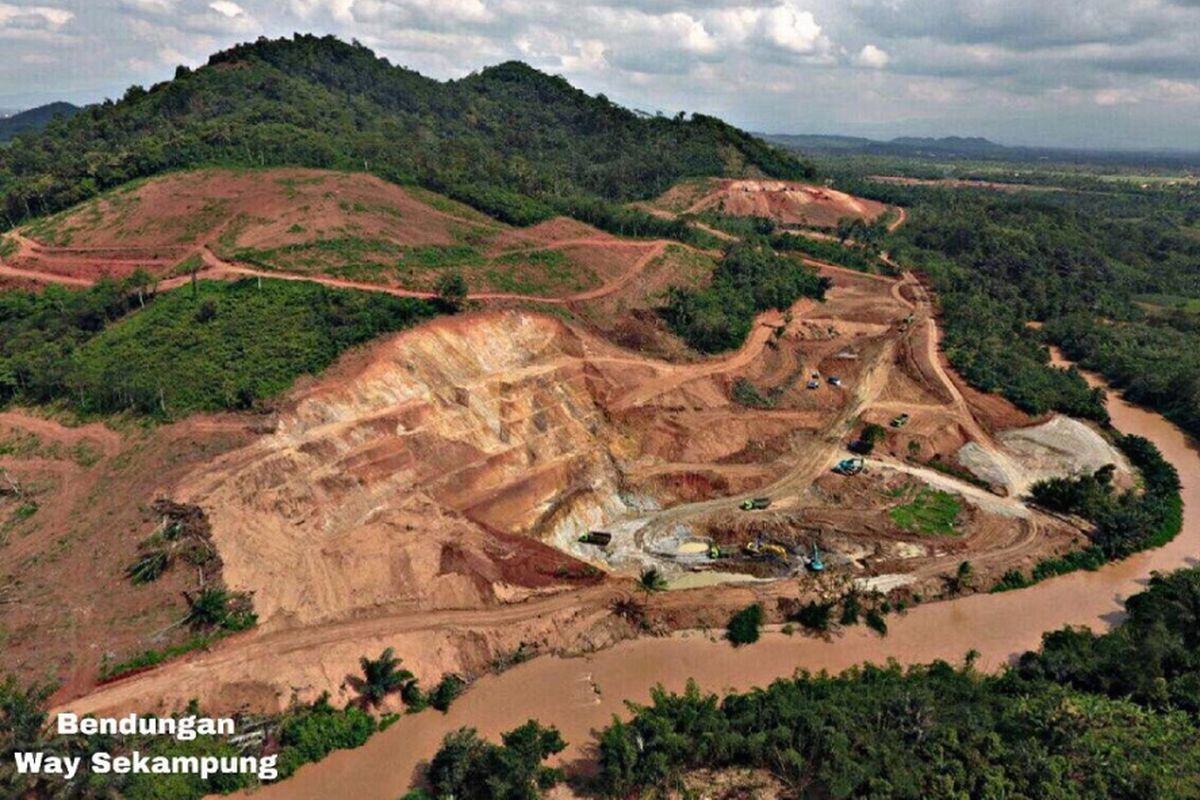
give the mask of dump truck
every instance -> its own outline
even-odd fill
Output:
[[[840,377],[834,376],[830,376],[827,380],[830,385],[835,387],[839,387],[842,385],[842,381]]]
[[[890,425],[894,428],[899,428],[905,426],[910,419],[910,415],[906,413],[902,413],[891,420]]]
[[[747,511],[752,510],[760,510],[768,508],[771,503],[771,499],[764,497],[759,497],[757,498],[747,499],[741,503],[740,508]]]
[[[599,531],[590,531],[580,536],[578,540],[580,543],[603,547],[607,546],[612,541],[612,534],[607,532]]]
[[[848,458],[839,461],[833,470],[836,473],[849,476],[858,474],[863,471],[865,461],[861,458]]]

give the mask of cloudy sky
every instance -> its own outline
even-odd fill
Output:
[[[782,0],[764,3],[666,0],[35,0],[0,0],[0,108],[22,108],[57,99],[84,102],[119,96],[129,84],[147,84],[170,77],[176,64],[199,65],[212,52],[239,41],[300,31],[353,37],[396,62],[438,78],[455,78],[501,60],[518,58],[631,107],[670,113],[683,110],[717,114],[747,128],[768,132],[843,133],[881,137],[901,135],[982,135],[1010,144],[1200,148],[1200,0]]]

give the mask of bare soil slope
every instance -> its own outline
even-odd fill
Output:
[[[713,211],[733,216],[768,217],[785,226],[829,227],[836,225],[841,218],[849,217],[872,221],[886,211],[886,206],[878,202],[857,197],[826,187],[802,183],[773,180],[728,179],[716,181],[690,182],[674,187],[655,201],[653,205],[660,210],[675,213],[693,213]]]
[[[11,279],[40,274],[61,282],[91,282],[102,276],[124,277],[141,268],[160,279],[213,265],[210,252],[227,261],[266,271],[354,280],[430,292],[448,269],[462,273],[473,291],[557,295],[590,290],[628,271],[653,243],[624,241],[572,220],[557,219],[526,229],[514,229],[445,197],[414,187],[401,187],[365,174],[302,169],[272,169],[257,171],[202,170],[172,174],[123,187],[66,212],[34,222],[13,237],[21,247],[2,264]]]

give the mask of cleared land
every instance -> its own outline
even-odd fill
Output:
[[[891,280],[822,264],[835,286],[824,303],[801,301],[787,312],[762,315],[740,350],[703,360],[667,334],[652,311],[670,285],[702,284],[716,264],[713,255],[671,243],[620,241],[562,219],[524,230],[505,228],[443,201],[360,177],[288,170],[260,191],[279,200],[284,221],[254,221],[229,207],[190,243],[209,276],[265,274],[401,294],[423,290],[334,275],[328,263],[251,266],[243,249],[277,250],[321,219],[372,218],[370,233],[409,254],[469,246],[484,260],[514,253],[552,252],[591,263],[601,281],[592,288],[531,297],[562,313],[531,312],[520,292],[476,291],[473,298],[498,308],[433,321],[345,355],[332,369],[287,393],[270,419],[197,417],[148,432],[109,433],[94,473],[81,473],[64,429],[0,460],[21,481],[35,482],[47,466],[28,454],[53,452],[59,483],[45,498],[71,513],[110,507],[105,524],[64,520],[52,528],[31,528],[40,515],[3,506],[19,547],[0,551],[4,578],[18,577],[18,603],[0,606],[10,637],[2,665],[27,671],[40,653],[72,676],[59,698],[86,696],[74,706],[93,710],[144,707],[149,696],[173,705],[197,696],[209,709],[274,708],[330,690],[339,702],[350,697],[343,680],[361,655],[394,645],[409,668],[428,681],[448,672],[480,674],[524,645],[556,651],[589,650],[638,634],[639,627],[610,609],[645,566],[657,566],[680,590],[655,603],[647,625],[657,630],[703,626],[754,599],[837,596],[851,587],[936,596],[961,561],[972,561],[979,585],[1084,543],[1079,528],[1026,506],[1020,495],[1036,477],[1088,469],[1096,459],[1120,462],[1100,434],[1078,423],[1030,419],[1005,402],[962,388],[941,359],[929,295],[911,274]],[[134,588],[121,573],[157,522],[143,511],[158,496],[197,506],[207,516],[228,587],[252,594],[261,624],[175,662],[91,692],[101,664],[171,643],[173,583]],[[114,247],[120,224],[87,230],[66,222],[52,234],[58,256],[78,265],[98,263],[82,247]],[[167,205],[129,229],[122,247],[166,247],[181,228]],[[386,190],[408,217],[345,210],[336,195],[315,214],[312,206],[341,181],[359,198]],[[858,475],[831,472],[867,421],[887,429]],[[30,229],[23,232],[16,264],[34,268],[37,254]],[[54,622],[73,635],[50,653],[41,632]],[[46,591],[67,558],[81,580]],[[453,239],[458,226],[472,226],[483,238],[466,246]],[[603,548],[578,539],[597,529],[613,536]],[[99,272],[41,272],[86,283]],[[743,499],[768,498],[766,510],[741,511]],[[203,181],[241,181],[239,173],[203,173]],[[13,426],[36,429],[36,418],[14,411]],[[822,573],[808,570],[814,547],[828,565]],[[140,480],[136,494],[119,490],[123,480]],[[287,215],[308,204],[305,221]],[[63,525],[72,545],[60,554]]]
[[[888,210],[882,203],[853,196],[827,187],[795,182],[772,180],[727,179],[689,182],[673,188],[654,201],[650,206],[672,214],[714,212],[731,216],[771,218],[782,226],[833,227],[843,218],[858,218],[870,222]]]
[[[0,275],[81,285],[106,275],[122,279],[141,268],[160,281],[229,263],[257,271],[336,279],[431,293],[445,272],[460,272],[473,292],[560,297],[595,290],[629,271],[655,244],[622,240],[572,220],[556,219],[523,230],[504,225],[452,200],[420,189],[400,187],[367,175],[298,169],[254,171],[210,170],[178,173],[128,185],[66,212],[36,221],[10,237]]]

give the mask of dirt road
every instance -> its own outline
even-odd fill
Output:
[[[420,775],[420,764],[432,756],[444,735],[463,726],[474,727],[491,738],[532,718],[558,727],[570,745],[559,761],[574,770],[587,769],[595,751],[588,748],[594,733],[609,723],[613,714],[627,715],[624,701],[645,702],[655,683],[678,692],[691,677],[707,690],[746,689],[790,676],[797,668],[839,670],[867,661],[878,663],[892,657],[905,664],[942,659],[958,663],[969,649],[980,652],[979,668],[996,669],[1020,652],[1038,646],[1042,633],[1072,624],[1102,631],[1121,619],[1123,598],[1142,590],[1150,572],[1189,566],[1200,546],[1200,519],[1189,512],[1182,535],[1165,547],[1092,571],[1055,577],[1023,591],[977,595],[918,607],[889,620],[889,635],[882,639],[863,628],[854,628],[828,640],[768,633],[753,647],[736,649],[698,632],[629,641],[584,658],[540,658],[502,674],[483,678],[444,715],[428,713],[405,717],[357,750],[335,752],[322,762],[301,768],[293,778],[255,792],[256,800],[317,800],[346,794],[364,800],[384,800],[402,795]],[[1200,462],[1195,443],[1160,416],[1128,404],[1110,392],[1108,407],[1119,430],[1149,437],[1180,470],[1186,508],[1200,508]]]

